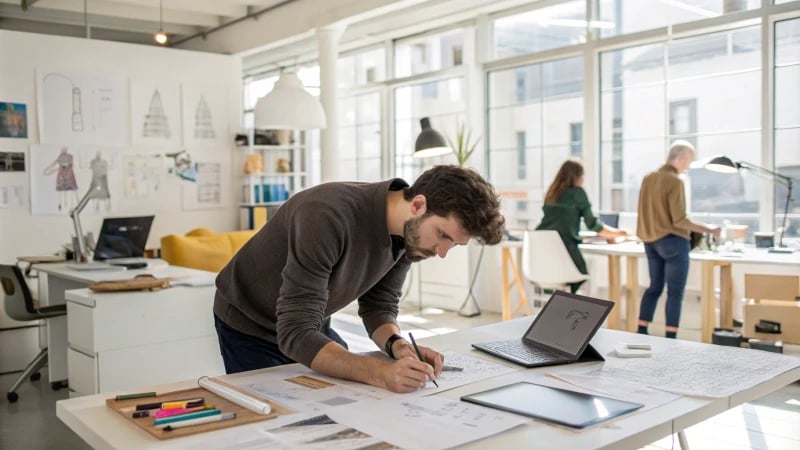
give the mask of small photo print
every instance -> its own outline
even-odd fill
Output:
[[[4,102],[0,102],[0,137],[11,138],[28,138],[27,127],[26,104]]]
[[[25,172],[25,158],[23,152],[4,152],[0,151],[0,172]]]

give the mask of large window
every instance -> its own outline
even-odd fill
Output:
[[[366,181],[378,181],[382,179],[381,160],[381,103],[380,92],[370,92],[339,99],[339,133],[338,154],[340,161],[339,172],[351,180]]]
[[[394,47],[395,56],[394,61],[394,74],[397,79],[423,73],[440,70],[465,64],[465,59],[471,56],[465,46],[465,30],[460,28],[445,32],[402,40],[397,42]]]
[[[646,30],[721,16],[727,14],[758,8],[762,0],[598,0],[600,35],[606,37]]]
[[[489,74],[489,152],[490,178],[500,192],[509,194],[503,197],[503,212],[510,227],[534,227],[541,218],[541,209],[544,193],[561,164],[568,158],[582,153],[583,91],[583,58],[571,58],[495,71]]]
[[[680,138],[696,144],[698,159],[722,153],[734,159],[760,164],[761,146],[761,56],[760,27],[749,27],[603,53],[601,59],[601,167],[602,207],[606,209],[636,212],[638,192],[642,177],[663,163],[670,143]],[[750,225],[753,230],[758,223],[760,178],[752,174],[721,174],[695,167],[688,172],[689,211],[707,213],[699,219],[720,223],[723,218]]]
[[[413,155],[416,138],[420,132],[420,118],[428,117],[433,128],[445,136],[454,137],[458,129],[459,124],[465,122],[464,80],[461,76],[447,79],[427,81],[417,84],[394,88],[394,122],[395,175],[410,181],[414,180],[424,169],[432,164],[455,163],[455,158],[451,155],[433,158],[415,159]]]
[[[586,0],[575,0],[556,5],[498,18],[493,21],[492,25],[494,57],[501,58],[522,54],[537,52],[585,42],[587,25],[586,18]],[[598,27],[610,25],[592,21],[591,26]]]
[[[775,104],[774,114],[775,168],[778,172],[794,178],[794,188],[793,199],[789,207],[789,218],[785,236],[800,237],[800,164],[800,18],[775,23],[775,88],[774,92]],[[784,186],[778,185],[775,190],[776,216],[776,227],[781,226],[787,190]]]
[[[337,63],[338,72],[337,83],[339,88],[349,88],[384,81],[386,77],[386,53],[384,48],[380,47],[340,57]]]

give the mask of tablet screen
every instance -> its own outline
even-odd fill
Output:
[[[581,428],[604,421],[640,408],[645,405],[600,396],[582,393],[525,382],[521,382],[461,397],[461,400],[477,404],[577,428]]]

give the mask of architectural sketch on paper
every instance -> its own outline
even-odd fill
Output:
[[[64,74],[52,72],[45,75],[42,80],[42,85],[47,85],[48,81],[60,79],[65,81],[70,84],[66,89],[71,89],[72,113],[70,118],[71,122],[71,130],[74,132],[83,132],[84,124],[82,108],[82,104],[81,89],[71,78]]]
[[[212,204],[216,205],[221,203],[221,163],[197,163],[197,202],[200,204]]]
[[[0,208],[14,208],[18,209],[24,207],[25,195],[25,187],[22,185],[5,185],[0,187]]]
[[[161,138],[168,139],[172,136],[169,124],[169,119],[165,111],[159,90],[155,89],[151,97],[147,113],[145,116],[142,131],[142,137],[149,138]]]
[[[194,117],[195,122],[194,127],[194,137],[197,139],[215,139],[216,136],[213,123],[212,112],[206,100],[205,95],[201,95],[196,106]]]

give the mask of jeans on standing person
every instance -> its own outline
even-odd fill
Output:
[[[214,317],[221,353],[227,374],[237,373],[252,370],[289,364],[296,362],[282,353],[277,344],[238,331],[224,323],[215,313]],[[329,320],[324,327],[325,334],[331,339],[348,349],[347,343],[330,327]]]
[[[679,324],[683,297],[688,274],[689,264],[690,241],[676,235],[671,234],[651,243],[645,243],[645,250],[648,262],[650,284],[642,297],[639,316],[640,321],[652,322],[658,300],[666,284],[667,288],[666,317],[666,326],[678,328]]]

